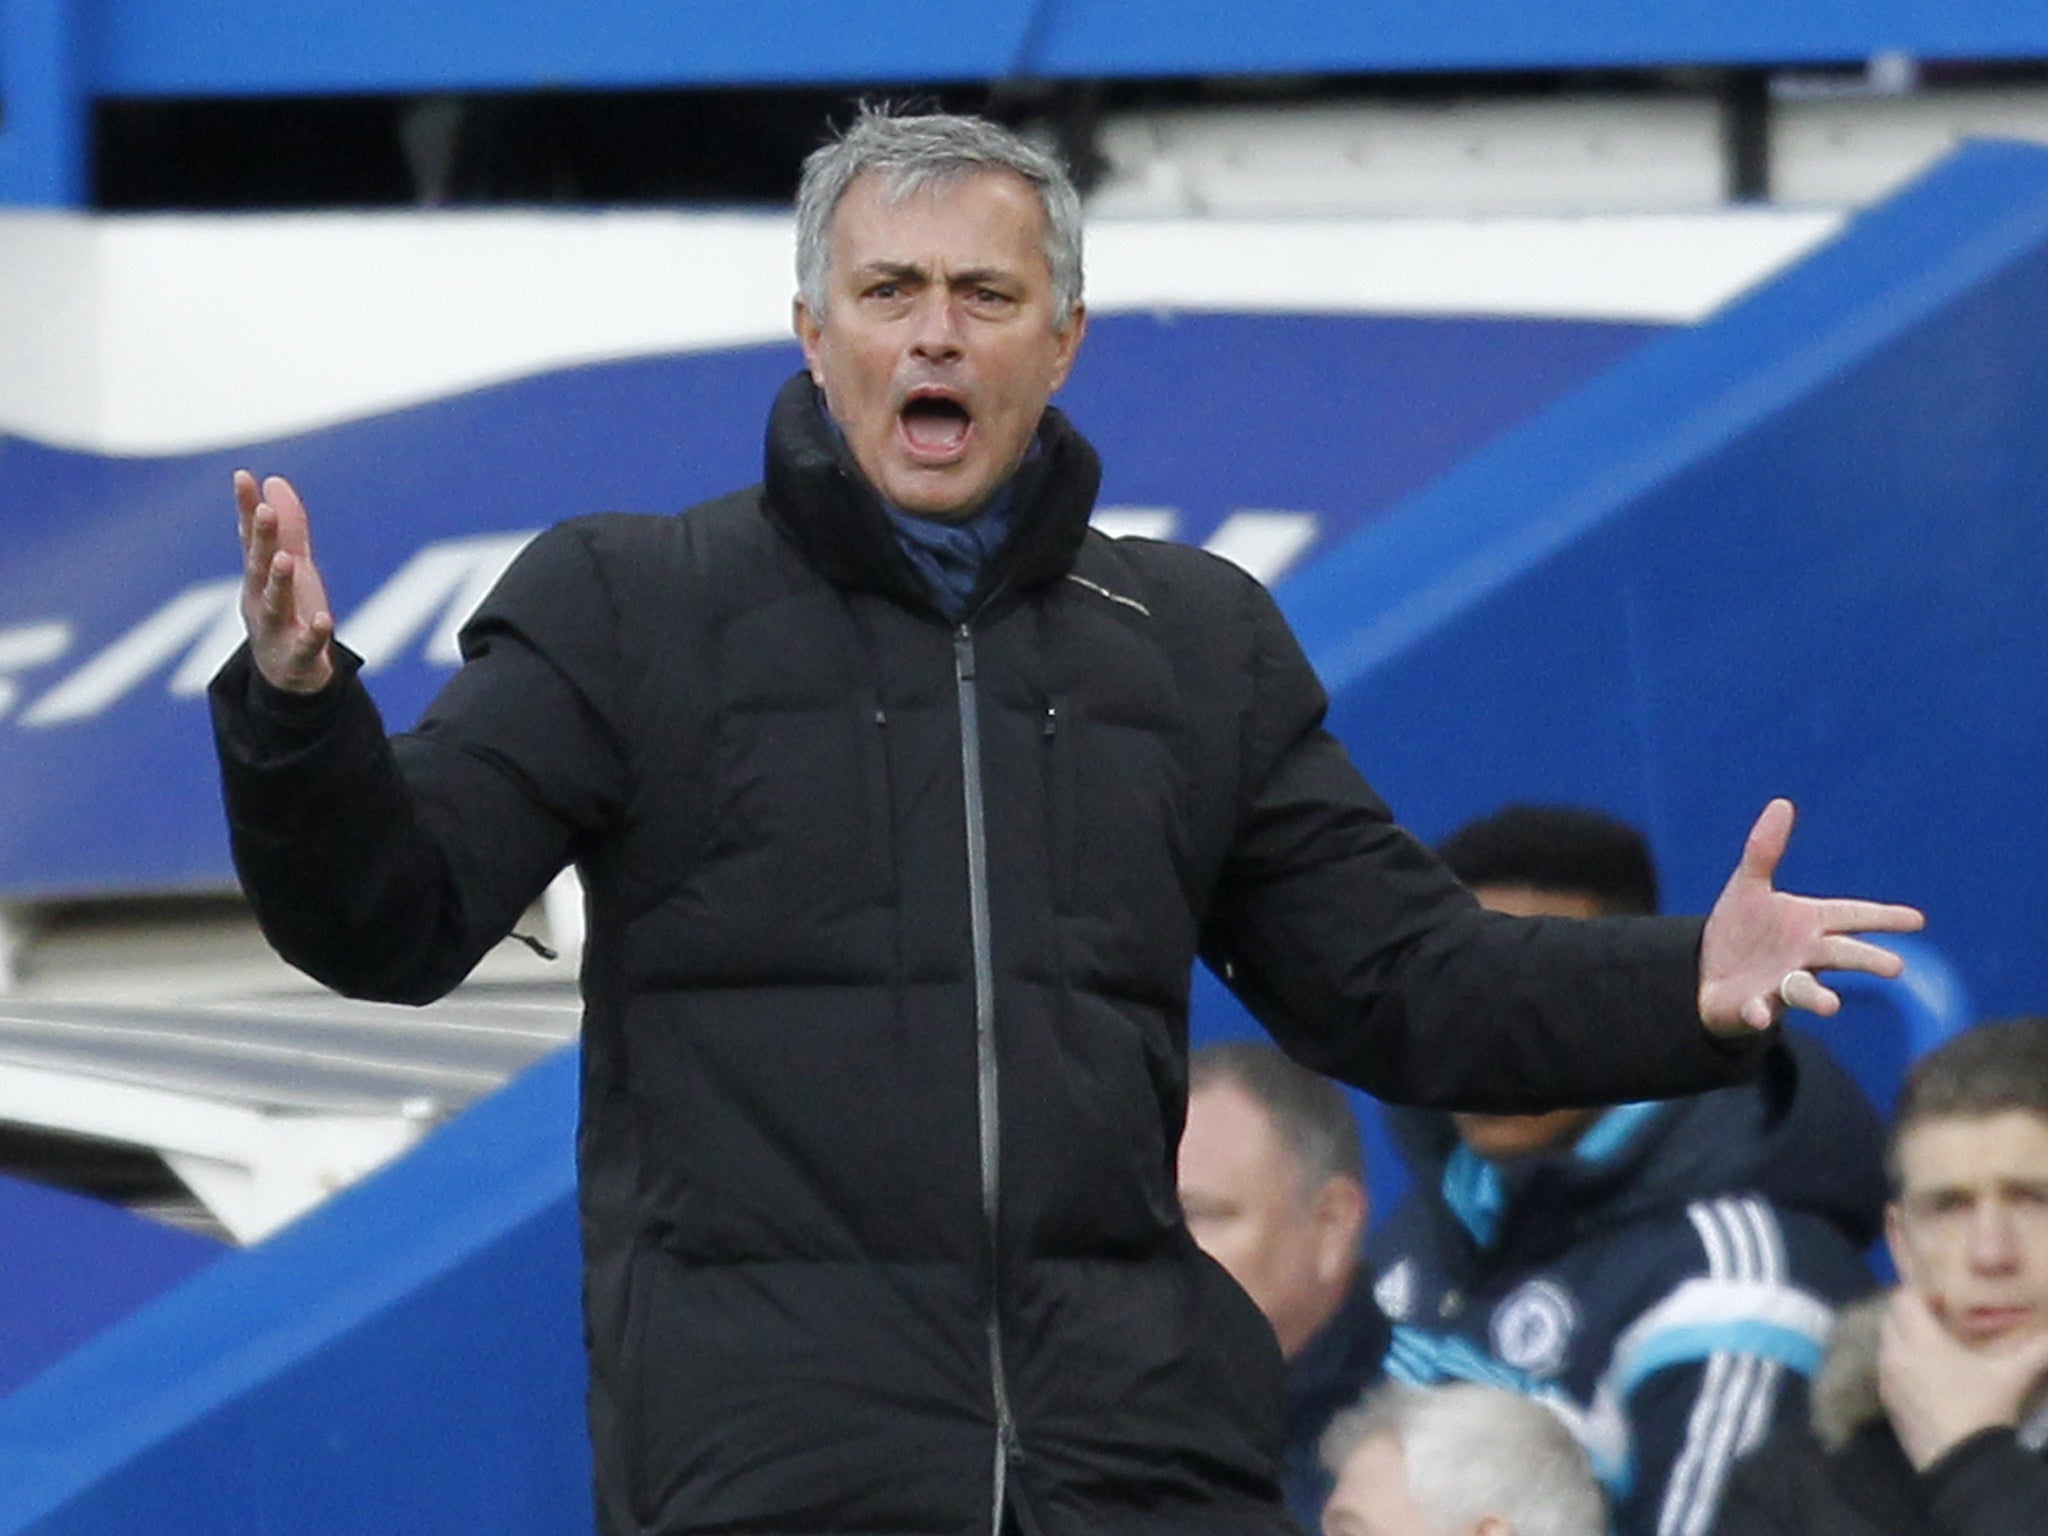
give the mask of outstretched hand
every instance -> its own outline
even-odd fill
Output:
[[[271,685],[290,692],[311,693],[325,686],[334,673],[329,646],[335,627],[325,588],[312,557],[307,513],[295,490],[285,478],[273,476],[259,484],[252,473],[238,469],[233,479],[244,560],[241,608],[256,668]]]
[[[1924,927],[1924,916],[1915,908],[1862,900],[1804,898],[1775,890],[1772,881],[1790,838],[1794,817],[1793,805],[1783,798],[1771,800],[1750,832],[1739,863],[1707,918],[1701,947],[1699,1005],[1702,1020],[1714,1033],[1730,1037],[1772,1026],[1790,1007],[1830,1016],[1840,1008],[1840,996],[1817,979],[1819,970],[1846,970],[1894,978],[1905,968],[1897,954],[1851,936],[1861,932],[1908,933]]]

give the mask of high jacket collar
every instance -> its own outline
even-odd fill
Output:
[[[823,578],[844,589],[877,593],[932,613],[937,611],[927,587],[900,548],[880,498],[856,466],[842,437],[827,420],[822,396],[807,374],[799,371],[780,390],[770,414],[765,451],[765,507],[770,520]],[[1015,515],[1009,536],[983,573],[969,606],[970,614],[999,593],[1015,593],[1060,578],[1071,567],[1086,531],[1101,476],[1097,453],[1057,410],[1047,407],[1038,430],[1040,451],[1025,461],[1014,478]]]

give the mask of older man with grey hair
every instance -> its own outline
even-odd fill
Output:
[[[1307,1071],[1264,1042],[1241,1040],[1207,1045],[1190,1055],[1187,1108],[1177,1167],[1180,1199],[1192,1237],[1241,1285],[1272,1326],[1286,1364],[1286,1438],[1281,1467],[1282,1495],[1298,1523],[1312,1529],[1331,1487],[1317,1449],[1327,1425],[1381,1375],[1392,1327],[1379,1307],[1360,1250],[1370,1211],[1359,1127],[1347,1096],[1334,1082]]]
[[[1539,1402],[1505,1389],[1466,1383],[1427,1388],[1389,1382],[1331,1424],[1323,1441],[1323,1456],[1336,1483],[1321,1516],[1323,1536],[1601,1536],[1606,1527],[1603,1498],[1585,1454],[1564,1423]]]
[[[866,116],[808,160],[799,199],[797,328],[805,364],[771,406],[762,483],[674,516],[579,517],[535,539],[464,629],[464,664],[414,732],[388,739],[334,626],[302,502],[286,480],[236,476],[249,644],[214,682],[215,719],[238,869],[274,945],[326,983],[355,994],[420,1001],[454,986],[568,861],[589,893],[579,1170],[598,1520],[605,1533],[1278,1533],[1281,1368],[1269,1328],[1189,1237],[1173,1192],[1191,963],[1204,956],[1306,1064],[1409,1100],[1508,1110],[1697,1090],[1744,1074],[1785,1005],[1829,1005],[1815,967],[1896,968],[1845,930],[1912,924],[1904,909],[1800,900],[1770,888],[1790,809],[1773,806],[1710,922],[1530,925],[1487,915],[1393,820],[1320,725],[1324,697],[1267,593],[1202,551],[1093,533],[1096,453],[1049,402],[1084,338],[1078,206],[1062,169],[1019,138],[975,119]]]

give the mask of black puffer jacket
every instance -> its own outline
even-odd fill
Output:
[[[581,1166],[599,1511],[607,1532],[986,1532],[1006,1499],[1027,1532],[1277,1532],[1282,1366],[1264,1321],[1187,1237],[1174,1194],[1190,963],[1205,951],[1304,1061],[1391,1096],[1516,1107],[1701,1088],[1741,1074],[1749,1058],[1710,1043],[1694,1017],[1697,923],[1523,924],[1486,915],[1400,830],[1319,725],[1323,696],[1266,593],[1234,568],[1194,550],[1090,533],[1096,457],[1053,411],[1017,481],[1018,520],[963,627],[940,620],[803,378],[776,402],[764,485],[672,518],[605,516],[562,525],[529,548],[465,631],[466,662],[416,732],[389,744],[358,682],[300,700],[264,688],[243,656],[215,684],[216,716],[238,865],[276,946],[342,991],[423,1000],[454,984],[570,858],[590,893]]]

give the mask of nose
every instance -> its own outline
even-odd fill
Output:
[[[1969,1256],[1973,1269],[1980,1273],[2008,1273],[2018,1264],[2019,1246],[2010,1211],[2003,1201],[1988,1200],[1981,1203],[1973,1213],[1969,1237]]]
[[[940,284],[933,284],[921,297],[913,315],[912,350],[922,358],[944,361],[957,357],[961,349],[958,320],[952,295]]]

